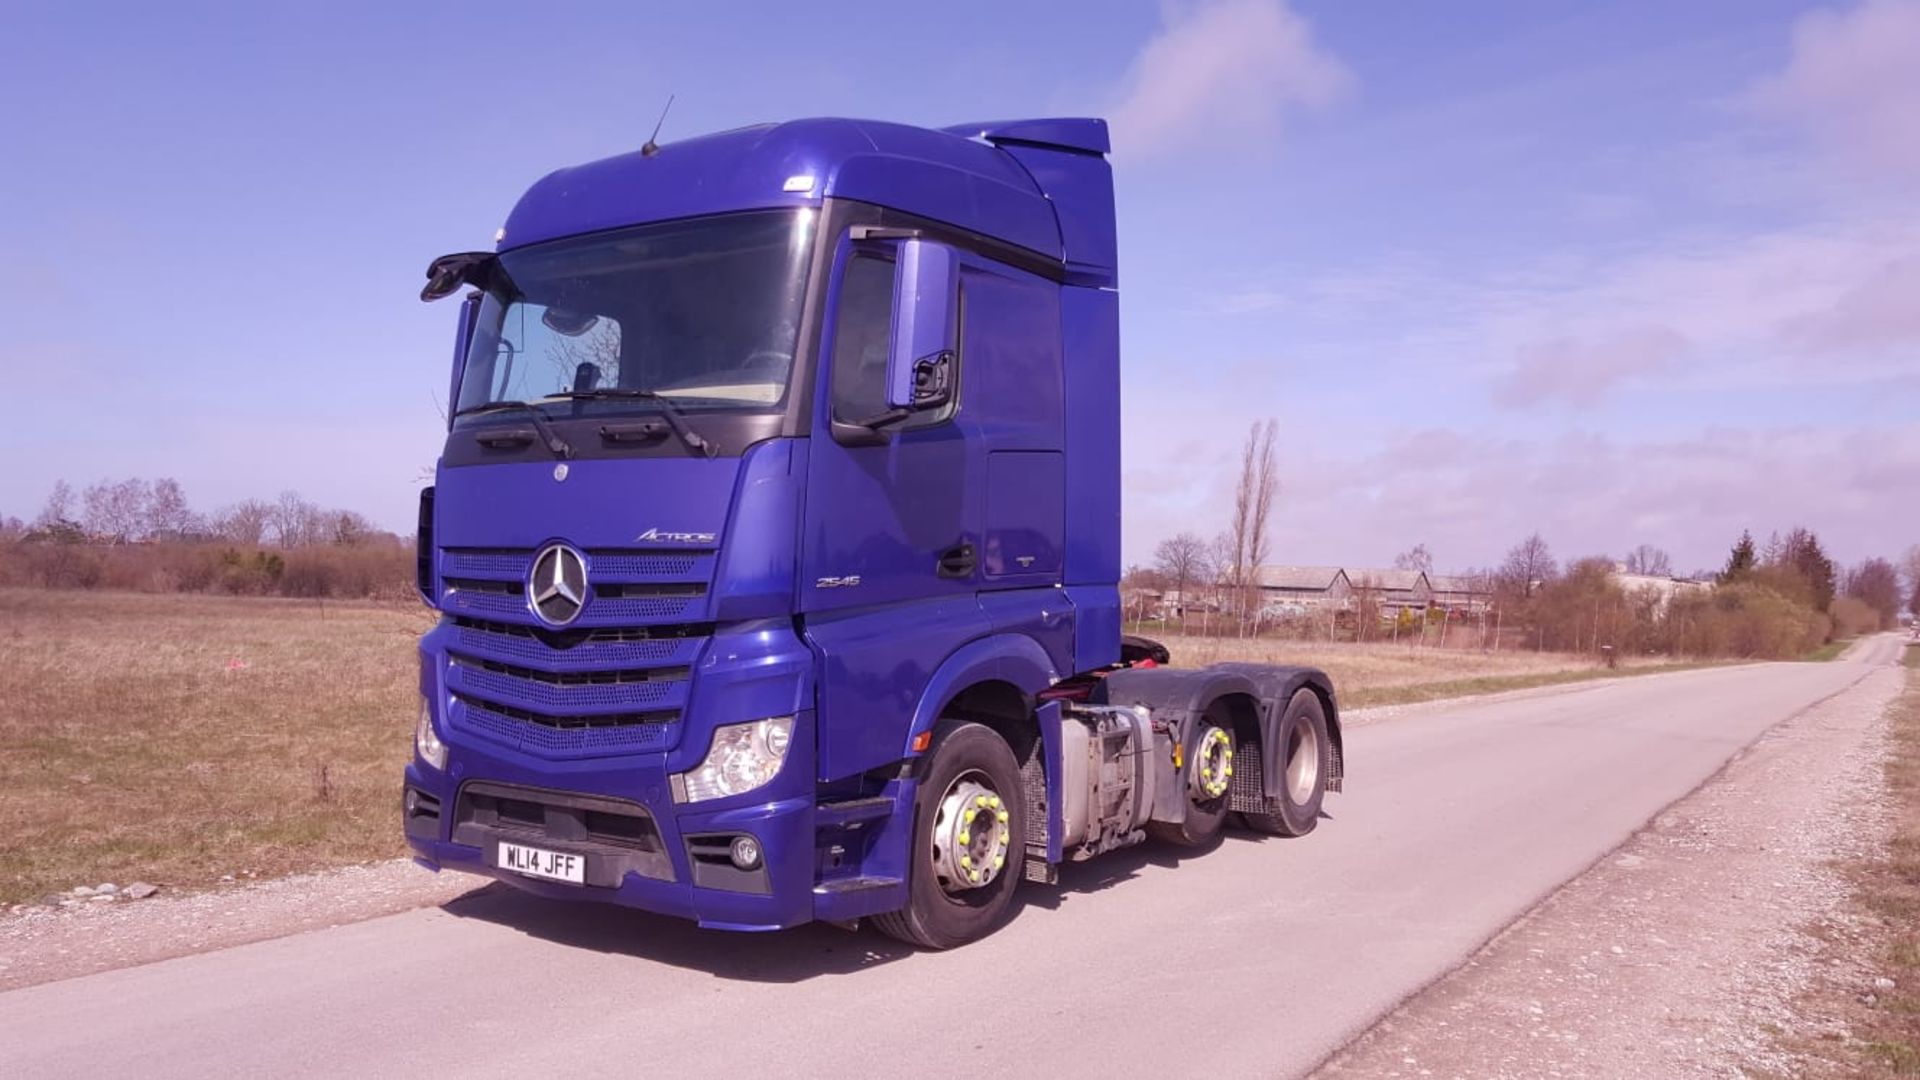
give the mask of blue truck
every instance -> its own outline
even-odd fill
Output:
[[[1021,881],[1057,882],[1060,866],[1155,837],[1187,846],[1212,843],[1230,818],[1269,835],[1306,834],[1345,771],[1334,687],[1316,669],[1247,665],[1176,669],[1158,643],[1124,636],[1120,598],[1120,385],[1114,197],[1106,123],[1079,118],[970,123],[938,130],[848,119],[801,119],[657,145],[548,174],[523,194],[489,250],[444,256],[430,264],[423,300],[461,294],[446,443],[418,515],[418,589],[440,618],[419,644],[421,704],[402,795],[405,837],[422,865],[485,874],[546,897],[607,901],[741,931],[870,919],[885,933],[930,949],[960,945],[997,927]]]

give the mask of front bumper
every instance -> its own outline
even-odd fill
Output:
[[[438,802],[438,816],[408,812],[407,838],[417,860],[434,869],[453,869],[487,876],[539,895],[559,899],[607,902],[694,920],[703,926],[742,930],[772,930],[794,926],[812,919],[815,852],[814,802],[811,793],[708,811],[695,811],[663,801],[644,801],[583,792],[665,790],[665,772],[658,761],[632,762],[604,774],[571,776],[568,790],[430,775],[416,763],[406,769],[407,790]],[[530,878],[499,866],[501,840],[585,856],[585,885]],[[762,853],[760,867],[742,872],[726,861],[726,841],[741,834],[755,837]],[[539,807],[545,820],[536,823],[526,808]],[[503,801],[520,804],[502,812]]]

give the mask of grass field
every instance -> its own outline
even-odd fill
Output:
[[[414,642],[432,618],[419,606],[188,595],[0,590],[0,849],[0,902],[25,902],[79,885],[142,879],[169,886],[204,887],[229,874],[268,876],[402,854],[396,809],[399,771],[409,754],[417,680]],[[1348,708],[1479,693],[1610,675],[1589,657],[1511,651],[1494,653],[1387,645],[1320,644],[1169,638],[1177,664],[1233,659],[1316,664],[1330,671]]]
[[[163,885],[207,885],[227,874],[265,876],[400,854],[396,787],[418,708],[414,641],[430,622],[422,607],[203,596],[0,590],[0,833],[0,901],[26,901],[77,885],[143,879]]]

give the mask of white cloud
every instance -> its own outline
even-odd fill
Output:
[[[1818,11],[1802,17],[1794,29],[1791,57],[1783,73],[1757,87],[1752,98],[1763,110],[1804,123],[1814,136],[1860,166],[1909,181],[1920,181],[1920,32],[1920,0],[1869,0],[1846,12]]]
[[[1523,347],[1512,370],[1495,386],[1495,397],[1501,404],[1522,407],[1560,398],[1574,405],[1593,405],[1617,384],[1667,371],[1688,350],[1688,339],[1667,326],[1632,326],[1596,339],[1558,338]]]
[[[1208,137],[1226,136],[1272,140],[1288,110],[1325,108],[1349,92],[1355,80],[1344,64],[1318,46],[1307,23],[1281,0],[1207,0],[1196,5],[1169,5],[1163,10],[1163,26],[1139,51],[1125,80],[1119,101],[1109,111],[1116,143],[1123,152],[1161,150]]]
[[[1324,438],[1283,439],[1282,491],[1274,520],[1275,562],[1382,564],[1414,542],[1427,542],[1445,569],[1494,563],[1506,547],[1537,528],[1562,558],[1621,553],[1644,541],[1670,549],[1683,572],[1716,564],[1743,528],[1761,534],[1802,524],[1814,528],[1843,563],[1901,550],[1920,534],[1920,507],[1910,496],[1920,485],[1920,424],[1894,427],[1714,428],[1681,437],[1635,439],[1576,431],[1549,439],[1520,439],[1443,429],[1426,429],[1398,436],[1376,450],[1326,453]],[[1228,490],[1188,480],[1197,493],[1172,490],[1128,471],[1126,553],[1137,561],[1147,558],[1158,540],[1196,521],[1223,522]]]

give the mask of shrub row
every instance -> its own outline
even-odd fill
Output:
[[[254,549],[206,543],[166,543],[119,545],[16,542],[0,544],[0,585],[69,589],[96,589],[162,593],[179,592],[326,598],[402,599],[413,594],[413,552],[401,545],[301,547],[283,550]]]

